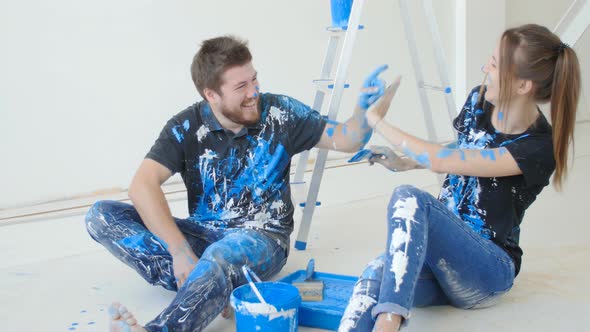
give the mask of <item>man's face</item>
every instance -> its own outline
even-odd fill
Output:
[[[251,62],[244,65],[231,67],[222,74],[221,96],[219,96],[218,103],[220,111],[225,117],[235,123],[247,126],[255,124],[260,120],[260,112],[258,108],[259,92],[259,84],[257,78],[257,72],[253,67]]]

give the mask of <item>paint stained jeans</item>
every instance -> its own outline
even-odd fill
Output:
[[[412,306],[419,307],[449,304],[460,308],[471,309],[488,307],[496,303],[500,296],[511,288],[514,280],[514,265],[512,259],[506,252],[491,241],[480,236],[434,197],[428,193],[411,186],[400,186],[394,192],[388,208],[388,232],[387,245],[383,254],[369,264],[355,285],[353,293],[340,324],[339,331],[371,331],[379,313],[394,313],[403,316],[403,325],[407,324]]]
[[[175,219],[176,223],[199,259],[198,263],[181,288],[177,290],[173,269],[172,258],[161,242],[146,228],[134,207],[128,204],[112,201],[101,201],[94,204],[86,216],[87,229],[92,238],[104,246],[116,257],[137,271],[145,280],[154,285],[160,285],[169,290],[177,291],[176,296],[170,305],[153,320],[144,326],[147,331],[200,331],[216,317],[228,303],[229,297],[233,289],[246,282],[241,272],[241,266],[246,264],[252,268],[257,275],[264,279],[272,278],[286,263],[287,253],[275,240],[261,232],[248,229],[219,229],[201,226],[198,222],[188,219]]]

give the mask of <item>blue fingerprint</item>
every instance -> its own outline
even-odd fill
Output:
[[[348,131],[346,124],[343,124],[341,127],[341,128],[343,135],[347,135],[347,131]]]
[[[190,123],[188,119],[183,122],[183,127],[185,131],[188,131],[190,127]]]
[[[483,149],[485,150],[481,150],[480,153],[483,158],[484,159],[488,158],[493,161],[497,160],[496,159],[496,157],[494,151],[489,149]]]
[[[503,111],[500,111],[498,114],[498,121],[503,121],[504,115]]]
[[[459,151],[461,160],[464,161],[466,160],[465,152],[464,151],[460,149],[461,150],[457,150]]]

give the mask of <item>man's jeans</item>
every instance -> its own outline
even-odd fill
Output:
[[[199,259],[196,266],[180,289],[177,288],[173,270],[172,258],[165,245],[146,228],[135,208],[128,204],[112,201],[101,201],[94,204],[86,216],[87,229],[92,238],[104,246],[117,258],[137,271],[145,280],[154,285],[160,285],[169,290],[177,291],[176,298],[153,320],[144,326],[147,331],[200,331],[218,315],[228,303],[229,297],[234,288],[245,283],[240,267],[247,264],[262,279],[272,278],[286,263],[287,253],[276,241],[262,232],[249,229],[223,229],[204,227],[194,220],[174,218],[176,223]]]
[[[394,192],[388,208],[388,228],[387,245],[383,254],[369,264],[356,284],[353,293],[341,322],[339,331],[371,331],[377,316],[381,313],[392,313],[402,316],[403,325],[407,324],[412,306],[418,307],[447,304],[466,309],[473,309],[487,307],[495,304],[500,296],[512,287],[515,272],[512,259],[506,252],[490,240],[483,238],[430,194],[411,186],[399,186]]]

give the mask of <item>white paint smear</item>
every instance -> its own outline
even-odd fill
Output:
[[[376,300],[366,295],[360,294],[360,289],[358,291],[356,286],[351,299],[346,309],[338,331],[341,332],[349,331],[355,327],[355,323],[360,316],[376,303]]]
[[[402,219],[405,223],[406,231],[400,228],[396,228],[393,232],[389,252],[393,257],[392,263],[390,271],[394,273],[396,282],[395,292],[399,292],[400,286],[403,282],[403,278],[407,272],[408,258],[407,254],[408,250],[408,245],[411,239],[411,232],[412,222],[416,222],[414,218],[418,206],[416,197],[410,197],[398,200],[394,206],[395,210],[392,217]]]
[[[290,319],[294,317],[296,310],[295,308],[286,310],[282,310],[278,311],[275,306],[271,305],[267,303],[256,303],[242,302],[237,306],[236,310],[245,315],[249,315],[253,316],[264,315],[269,317],[269,320],[273,320],[277,318]]]

